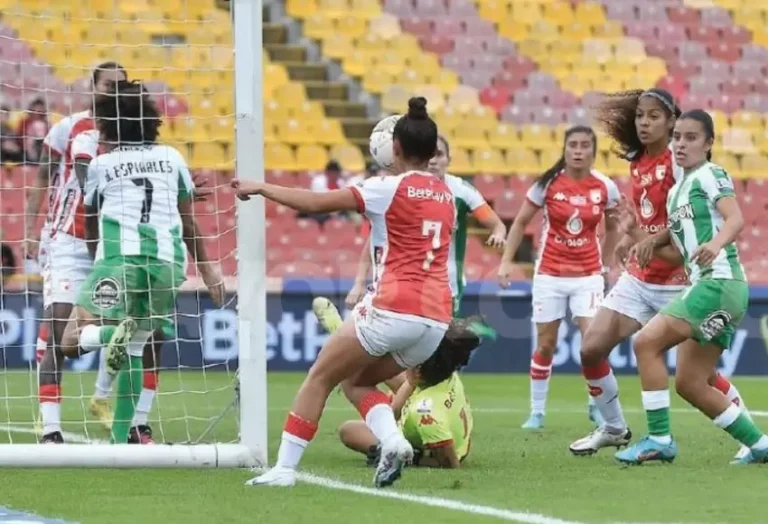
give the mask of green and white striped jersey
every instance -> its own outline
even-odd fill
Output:
[[[464,261],[466,254],[467,231],[468,215],[486,203],[480,192],[465,180],[454,175],[446,174],[444,180],[454,195],[456,212],[456,218],[452,241],[449,248],[448,271],[451,290],[454,297],[461,294],[466,284],[464,273]]]
[[[690,281],[694,284],[701,279],[726,279],[746,281],[744,269],[740,262],[736,245],[732,243],[722,248],[710,267],[702,268],[696,263],[691,263],[690,259],[700,245],[711,241],[718,234],[725,220],[716,207],[717,200],[724,197],[735,196],[733,181],[721,166],[708,162],[692,172],[685,174],[670,190],[667,197],[668,225],[672,240],[683,256]]]
[[[178,205],[179,201],[192,197],[193,184],[189,170],[183,157],[175,148],[165,145],[146,145],[148,146],[119,147],[106,154],[99,155],[91,161],[85,188],[84,205],[98,207],[100,216],[100,237],[95,260],[114,257],[139,255],[182,266],[186,265],[187,253],[182,237],[182,225]]]

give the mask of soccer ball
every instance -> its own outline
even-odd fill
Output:
[[[379,166],[388,170],[392,169],[394,163],[393,144],[393,132],[395,125],[402,115],[391,115],[378,122],[371,133],[369,140],[369,151]]]

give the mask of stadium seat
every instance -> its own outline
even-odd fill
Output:
[[[322,146],[315,144],[303,144],[298,147],[296,151],[296,170],[309,171],[322,170],[328,162],[329,159],[327,150]]]
[[[476,148],[472,156],[472,164],[473,172],[480,173],[504,173],[506,170],[506,163],[503,155],[501,151],[497,149],[481,148]]]
[[[451,139],[452,144],[458,147],[469,149],[487,148],[488,143],[485,130],[480,127],[472,125],[463,125],[454,130]]]
[[[338,161],[343,166],[345,170],[362,172],[365,168],[365,161],[359,148],[353,145],[346,143],[332,145],[330,152],[330,157]]]
[[[269,169],[291,171],[296,171],[296,163],[294,154],[290,146],[283,143],[277,143],[273,144],[265,144],[264,150],[265,158],[265,167]]]
[[[460,148],[453,148],[451,154],[452,155],[450,167],[450,172],[456,175],[468,175],[473,173],[473,167],[471,163],[469,152],[467,150]]]
[[[762,154],[756,153],[758,154],[748,154],[743,157],[741,161],[741,173],[743,177],[750,178],[768,178],[768,157]]]

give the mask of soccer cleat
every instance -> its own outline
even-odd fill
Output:
[[[106,352],[106,364],[108,373],[112,376],[116,375],[120,371],[127,360],[127,346],[137,330],[137,325],[136,321],[130,318],[126,318],[116,326],[114,333],[104,348]]]
[[[544,419],[544,413],[537,413],[533,412],[527,420],[521,427],[523,429],[534,430],[538,430],[543,429],[544,425],[543,421]]]
[[[95,417],[102,426],[109,431],[111,431],[113,419],[112,415],[113,411],[109,399],[92,397],[89,403],[88,410],[91,415]]]
[[[333,333],[339,329],[343,323],[343,321],[336,306],[328,299],[324,297],[318,297],[313,300],[312,308],[314,313],[325,330],[329,333]]]
[[[138,425],[130,428],[129,432],[128,443],[131,444],[152,445],[156,444],[152,436],[152,429],[147,425]]]
[[[414,452],[410,443],[403,436],[397,436],[389,439],[382,446],[380,459],[374,477],[374,487],[380,488],[390,486],[401,477],[403,468],[408,464],[412,463]]]
[[[661,444],[646,436],[636,444],[616,453],[615,458],[620,462],[627,464],[638,465],[650,461],[660,461],[670,463],[674,460],[677,454],[677,446],[673,439],[669,444]]]
[[[758,450],[754,450],[745,447],[748,452],[741,457],[731,461],[731,465],[740,465],[757,464],[768,463],[768,449]]]
[[[572,443],[569,448],[573,454],[578,456],[591,455],[605,447],[613,447],[620,448],[628,445],[632,437],[631,431],[627,428],[623,433],[619,434],[609,433],[604,426],[596,429],[586,436]]]
[[[602,415],[596,405],[589,404],[588,409],[588,416],[590,421],[598,428],[604,425],[605,421]]]
[[[370,447],[366,455],[366,465],[370,467],[376,467],[379,462],[381,454],[381,445],[377,444]]]
[[[283,467],[274,467],[268,471],[245,482],[245,486],[267,486],[290,487],[295,485],[296,481],[296,471],[292,469]]]
[[[42,444],[63,444],[64,440],[61,431],[55,431],[50,433],[43,435],[39,442]]]

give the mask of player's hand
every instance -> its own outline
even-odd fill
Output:
[[[345,299],[345,306],[350,309],[354,308],[355,305],[360,302],[364,296],[366,292],[366,286],[364,282],[355,282],[352,288],[347,295]]]
[[[219,271],[210,264],[203,264],[199,269],[202,279],[208,290],[212,300],[217,307],[221,307],[223,305],[225,296],[225,287],[223,279]]]
[[[207,185],[209,179],[206,177],[198,173],[193,175],[192,180],[194,187],[193,193],[193,197],[195,201],[204,201],[208,199],[214,192],[213,188]]]
[[[231,187],[235,189],[237,197],[241,200],[246,201],[250,199],[250,197],[261,194],[263,188],[263,184],[248,181],[244,181],[234,177],[230,183]]]
[[[39,239],[33,238],[26,238],[23,244],[23,252],[26,259],[33,260],[37,259],[39,255],[39,251],[40,243]]]
[[[702,268],[710,266],[718,255],[720,248],[712,242],[706,242],[708,243],[701,244],[691,257],[691,263],[695,262]]]
[[[621,233],[626,235],[628,234],[637,227],[637,217],[634,208],[624,195],[622,195],[617,209],[618,228]]]
[[[656,244],[656,240],[652,237],[649,237],[635,244],[630,250],[630,256],[636,257],[638,264],[640,268],[645,268],[653,257]]]
[[[514,262],[508,261],[502,261],[499,267],[498,272],[498,280],[499,284],[502,288],[506,288],[510,285],[511,281],[510,277],[513,272],[515,268]]]
[[[628,259],[630,255],[630,249],[633,243],[630,237],[626,236],[616,245],[614,250],[613,259],[613,263],[617,266],[624,270]]]
[[[503,234],[491,234],[488,238],[485,244],[493,247],[497,249],[503,249],[506,244],[506,236]]]

